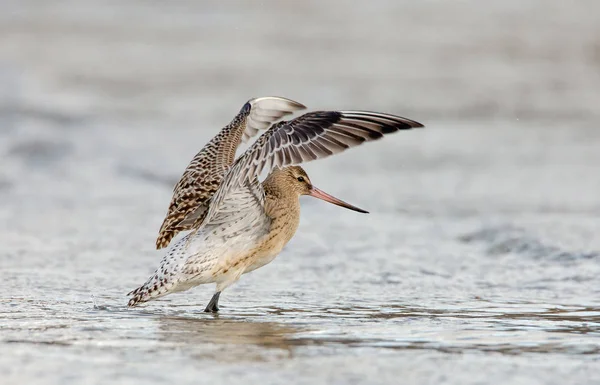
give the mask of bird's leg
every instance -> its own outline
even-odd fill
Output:
[[[207,312],[211,312],[215,313],[219,311],[218,304],[219,299],[221,291],[217,291],[213,296],[209,302],[207,306],[204,311]]]

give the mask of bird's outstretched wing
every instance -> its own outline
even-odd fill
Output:
[[[307,107],[292,100],[280,97],[261,97],[249,100],[242,108],[236,117],[196,154],[175,186],[172,198],[165,218],[160,229],[156,242],[157,250],[166,247],[178,232],[190,229],[206,215],[209,201],[220,185],[226,172],[234,161],[236,151],[242,140],[246,141],[284,116]]]
[[[258,177],[264,169],[271,170],[276,167],[280,168],[327,157],[368,141],[376,140],[387,134],[402,130],[425,127],[421,124],[412,120],[388,114],[360,111],[321,111],[307,113],[290,121],[283,121],[275,124],[256,140],[256,142],[241,155],[227,172],[222,182],[210,200],[202,221],[196,225],[209,222],[219,211],[226,196]]]

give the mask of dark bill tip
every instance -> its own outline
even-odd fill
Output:
[[[324,192],[313,186],[310,191],[308,195],[345,208],[361,213],[367,213],[369,212],[358,207],[352,205]]]

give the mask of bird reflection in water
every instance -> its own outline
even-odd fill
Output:
[[[295,347],[306,343],[305,339],[296,339],[295,336],[303,329],[283,323],[269,322],[254,322],[247,320],[227,318],[188,318],[165,316],[160,319],[159,330],[159,338],[182,349],[190,349],[193,356],[204,359],[212,359],[220,361],[263,361],[267,360],[291,358]]]

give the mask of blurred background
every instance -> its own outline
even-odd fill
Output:
[[[600,221],[600,2],[592,0],[446,1],[232,1],[0,0],[0,267],[0,331],[3,345],[0,368],[10,383],[25,383],[43,375],[45,383],[96,382],[108,378],[125,383],[144,379],[153,383],[208,379],[310,383],[395,382],[400,374],[409,383],[590,383],[600,378],[596,360],[600,351]],[[423,122],[427,129],[399,134],[306,167],[315,185],[372,212],[365,218],[306,199],[299,233],[275,264],[245,277],[222,298],[225,317],[210,324],[201,312],[213,289],[208,287],[153,303],[140,313],[126,312],[124,294],[148,277],[163,254],[152,249],[174,185],[193,155],[254,96],[279,95],[299,101],[312,109],[363,109],[392,113]],[[155,372],[143,364],[155,363]]]

